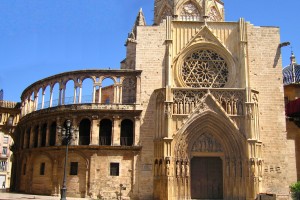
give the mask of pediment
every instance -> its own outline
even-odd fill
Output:
[[[199,31],[194,35],[178,53],[176,57],[175,56],[174,61],[178,59],[181,55],[184,55],[184,53],[189,51],[194,46],[202,44],[209,44],[220,47],[224,49],[228,52],[230,52],[227,48],[221,41],[217,36],[215,36],[211,29],[206,25],[203,25]]]

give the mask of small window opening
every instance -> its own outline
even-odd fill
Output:
[[[70,165],[70,175],[78,175],[78,162],[71,162]]]
[[[119,176],[119,163],[110,163],[110,176]]]
[[[40,175],[45,175],[45,163],[41,163],[40,168]]]

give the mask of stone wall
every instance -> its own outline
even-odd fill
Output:
[[[258,99],[260,114],[260,134],[263,145],[262,150],[262,156],[264,161],[263,168],[263,176],[261,192],[264,192],[280,194],[288,194],[289,190],[288,185],[296,180],[296,172],[295,163],[293,159],[294,140],[287,140],[285,118],[282,79],[282,66],[280,54],[280,50],[278,46],[280,42],[279,28],[275,27],[258,27],[248,24],[247,26],[249,71],[250,88],[259,91],[259,101]]]
[[[142,70],[141,83],[141,102],[143,109],[141,117],[140,142],[143,147],[140,157],[140,163],[138,167],[139,185],[139,189],[140,199],[146,200],[147,199],[152,199],[153,191],[153,159],[154,145],[153,141],[155,133],[155,110],[156,106],[155,103],[154,90],[163,87],[165,74],[164,70],[165,52],[165,25],[161,24],[160,26],[142,27],[137,27],[137,41],[136,70]]]

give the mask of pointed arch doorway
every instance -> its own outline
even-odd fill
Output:
[[[191,199],[196,199],[207,200],[214,199],[219,200],[223,199],[223,162],[221,157],[204,156],[206,157],[193,157],[191,160]]]

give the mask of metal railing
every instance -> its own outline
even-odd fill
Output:
[[[121,136],[120,141],[121,146],[132,146],[133,144],[133,137],[122,137]]]

